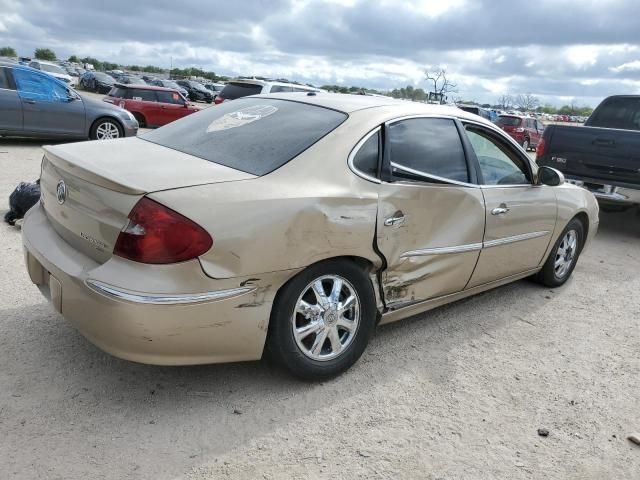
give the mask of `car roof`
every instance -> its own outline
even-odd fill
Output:
[[[395,99],[391,97],[319,92],[306,93],[301,91],[292,93],[262,94],[251,96],[255,98],[282,99],[315,105],[347,113],[355,112],[360,110],[386,107],[398,110],[399,115],[441,115],[462,118],[467,118],[474,121],[479,121],[477,116],[451,105],[436,105]],[[486,121],[487,125],[492,123]]]
[[[252,78],[238,78],[230,80],[227,84],[232,83],[239,83],[259,85],[263,86],[270,85],[285,86],[289,86],[307,89],[311,91],[318,91],[318,88],[302,84],[298,84],[289,82],[283,82],[268,80],[264,80]]]
[[[117,82],[113,85],[119,88],[140,89],[150,90],[163,91],[176,92],[176,89],[145,84],[122,84]]]

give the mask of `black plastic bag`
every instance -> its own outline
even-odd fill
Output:
[[[10,209],[5,215],[4,220],[10,225],[14,225],[17,220],[23,218],[27,211],[38,202],[41,193],[40,188],[40,180],[38,179],[35,183],[21,182],[11,194],[9,198],[9,205]]]

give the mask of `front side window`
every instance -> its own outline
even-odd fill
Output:
[[[36,72],[19,69],[14,69],[13,72],[18,92],[21,98],[32,100],[52,102],[62,102],[67,100],[69,94],[67,88],[58,81],[48,75],[42,74]]]
[[[170,104],[183,104],[185,100],[177,92],[163,91],[157,91],[156,93],[158,98],[158,102]]]
[[[528,175],[528,171],[524,162],[515,151],[504,142],[500,141],[491,134],[483,129],[470,126],[466,126],[466,133],[478,160],[483,180],[483,185],[514,185],[531,184]]]
[[[454,121],[449,119],[429,118],[419,118],[400,121],[391,124],[388,131],[389,153],[394,176],[401,178],[415,179],[415,175],[409,174],[409,170],[442,179],[463,182],[469,182],[469,175],[461,140]]]
[[[363,143],[358,150],[353,159],[353,166],[359,171],[371,177],[378,177],[379,143],[380,134],[378,130]]]
[[[5,68],[0,68],[0,89],[13,89],[10,85],[9,78],[9,74],[7,69]]]

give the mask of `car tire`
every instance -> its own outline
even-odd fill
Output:
[[[93,140],[103,140],[121,138],[124,136],[124,131],[122,125],[117,120],[107,117],[100,118],[93,123],[90,132],[90,138]]]
[[[529,140],[527,139],[525,139],[522,144],[522,148],[526,151],[529,151],[530,145]]]
[[[141,113],[137,112],[132,112],[132,114],[137,121],[138,121],[139,127],[144,128],[146,127],[146,118]]]
[[[573,218],[567,225],[558,238],[551,251],[541,271],[534,277],[537,282],[547,287],[554,288],[561,286],[569,279],[576,265],[584,243],[584,226],[580,220]]]
[[[366,272],[356,264],[348,261],[329,260],[311,266],[292,279],[279,291],[273,304],[266,347],[271,358],[297,377],[306,380],[322,380],[336,376],[348,369],[360,358],[374,332],[378,313],[372,284]],[[343,302],[351,298],[348,309]]]

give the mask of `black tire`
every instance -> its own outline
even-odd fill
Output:
[[[146,121],[145,116],[138,112],[133,112],[132,114],[137,121],[138,121],[139,127],[144,128],[146,127]]]
[[[336,376],[348,369],[360,358],[374,332],[378,313],[372,284],[367,274],[357,265],[348,261],[329,260],[311,266],[289,281],[277,294],[272,310],[267,341],[267,348],[271,358],[297,377],[306,380],[322,380]],[[310,284],[316,280],[329,275],[340,277],[349,283],[349,288],[353,287],[359,301],[359,322],[351,340],[337,356],[328,360],[316,360],[304,353],[298,345],[293,333],[294,325],[300,318],[305,321],[305,317],[295,313],[297,301],[307,290]],[[328,338],[321,343],[330,347],[331,343]],[[311,333],[314,337],[319,334]]]
[[[570,277],[576,265],[584,243],[584,226],[580,220],[573,218],[567,225],[554,245],[541,271],[534,277],[537,282],[551,288],[555,288],[564,284]],[[572,230],[577,237],[575,250],[571,249],[572,260],[567,269],[560,274],[557,272],[556,261],[562,256],[559,252],[560,248],[567,236]]]
[[[124,137],[124,130],[122,126],[118,121],[113,118],[108,117],[100,118],[94,122],[90,130],[90,138],[93,140],[102,140],[107,138],[100,138],[99,130],[101,126],[105,126],[110,125],[114,127],[117,131],[118,136],[112,138],[120,138]]]

